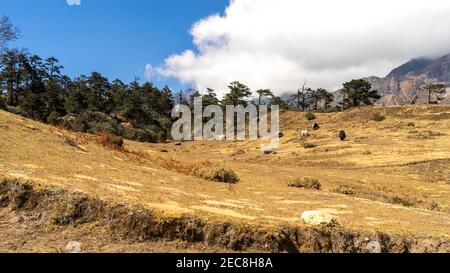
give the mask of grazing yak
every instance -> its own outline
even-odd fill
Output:
[[[320,129],[320,126],[316,123],[314,123],[312,127],[313,130],[316,131]]]
[[[343,141],[346,139],[347,135],[346,135],[345,131],[341,130],[343,131],[340,131],[339,136],[340,140]]]
[[[301,131],[301,136],[304,137],[308,137],[309,135],[309,134],[308,130],[305,130]]]

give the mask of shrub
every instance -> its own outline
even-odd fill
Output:
[[[124,141],[122,137],[117,136],[105,133],[101,133],[98,138],[98,142],[103,146],[108,148],[120,150],[123,148]]]
[[[306,177],[305,178],[295,177],[288,185],[289,187],[302,188],[312,189],[316,190],[320,190],[321,188],[321,183],[316,178]]]
[[[435,211],[440,211],[440,207],[439,204],[434,201],[432,201],[432,203],[430,205],[429,209]]]
[[[396,196],[391,199],[391,203],[394,204],[401,205],[406,207],[410,207],[414,205],[414,202],[405,197],[402,197]]]
[[[356,194],[355,189],[353,187],[346,185],[341,185],[336,189],[335,188],[334,192],[345,195],[352,196]]]
[[[306,119],[309,121],[315,120],[316,118],[316,116],[311,112],[307,112],[305,115]]]
[[[225,183],[233,184],[239,182],[240,180],[237,174],[232,170],[221,168],[219,169],[203,169],[195,170],[193,171],[193,175],[206,180],[218,182]]]
[[[47,118],[47,122],[52,125],[54,126],[59,125],[60,115],[58,112],[52,111],[54,112],[51,112],[49,116]]]
[[[90,128],[88,131],[88,133],[96,134],[97,133],[106,133],[116,135],[118,135],[118,131],[112,123],[102,122],[99,122],[91,124]]]
[[[121,135],[125,138],[127,139],[139,141],[143,142],[145,141],[154,143],[157,142],[157,137],[153,134],[147,131],[142,129],[128,128],[124,128]]]
[[[385,120],[386,118],[386,117],[381,115],[377,113],[376,113],[370,118],[374,121],[381,122]]]
[[[75,132],[86,132],[88,128],[88,126],[85,119],[84,118],[80,116],[74,117],[69,117],[67,116],[63,118],[62,125],[65,128],[71,130]]]
[[[6,104],[6,100],[4,99],[3,95],[0,94],[0,109],[6,110],[7,106]]]
[[[305,149],[312,149],[317,147],[317,145],[310,143],[304,143],[303,146]]]
[[[16,107],[8,105],[7,104],[6,109],[7,111],[17,115],[26,116],[26,112],[23,111],[20,107]]]

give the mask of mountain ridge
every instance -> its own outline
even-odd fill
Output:
[[[443,56],[435,59],[422,57],[412,59],[391,71],[387,76],[383,78],[372,76],[364,79],[372,84],[372,88],[379,91],[379,93],[382,97],[376,104],[387,106],[394,105],[402,105],[416,103],[428,103],[428,95],[420,89],[425,85],[435,83],[443,83],[447,88],[447,93],[439,97],[432,95],[433,102],[439,99],[441,104],[450,104],[450,54]]]

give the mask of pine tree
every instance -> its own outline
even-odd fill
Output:
[[[98,72],[92,72],[90,76],[87,79],[88,92],[87,97],[88,110],[93,111],[97,111],[101,112],[104,111],[108,113],[111,109],[112,101],[112,97],[110,91],[110,85],[108,79],[104,77]]]
[[[206,92],[203,96],[203,103],[204,107],[206,107],[210,105],[217,105],[219,104],[219,100],[217,97],[217,95],[213,89],[209,88],[207,88]]]
[[[232,82],[228,87],[230,90],[230,92],[226,94],[221,104],[224,106],[229,105],[231,105],[235,106],[240,105],[247,106],[249,101],[250,97],[252,94],[249,88],[245,85],[241,83],[237,82]]]
[[[271,90],[269,89],[259,89],[261,90],[257,90],[256,92],[258,95],[258,105],[261,105],[262,99],[265,97],[272,97],[274,96]]]
[[[432,102],[432,95],[434,94],[438,96],[438,100],[439,102],[439,95],[445,94],[446,93],[446,89],[444,85],[442,84],[429,84],[423,87],[422,86],[422,90],[426,91],[426,92],[428,96],[428,103],[431,104]]]
[[[8,17],[4,16],[0,16],[0,57],[2,57],[7,48],[8,43],[19,38],[20,34],[20,30],[13,25]]]
[[[115,112],[119,112],[124,110],[124,101],[127,94],[127,86],[121,81],[117,79],[112,82],[111,87],[111,94],[113,111]]]
[[[361,79],[357,80],[353,80],[344,84],[344,87],[341,91],[343,95],[343,108],[357,107],[362,104],[367,105],[371,105],[377,100],[381,98],[377,90],[372,90],[371,84],[365,80]]]

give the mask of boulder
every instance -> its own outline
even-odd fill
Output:
[[[75,241],[71,241],[66,245],[65,250],[65,252],[68,253],[81,253],[81,243]]]
[[[373,253],[377,254],[382,253],[382,249],[381,244],[377,241],[371,241],[366,245],[366,249],[369,253]]]
[[[338,224],[336,220],[332,215],[319,211],[305,211],[301,216],[302,221],[306,224],[317,226],[324,226],[333,227],[338,225]]]

